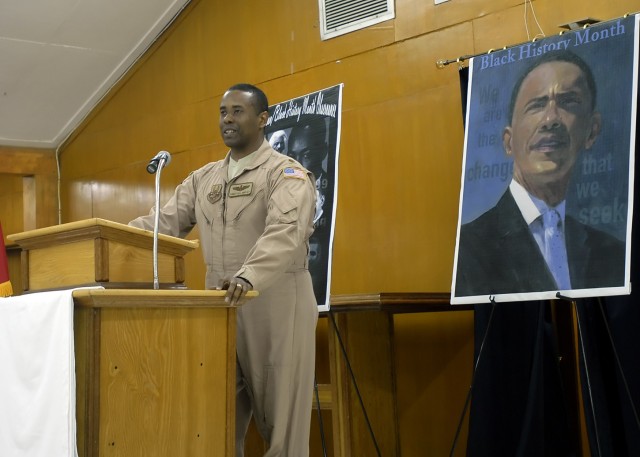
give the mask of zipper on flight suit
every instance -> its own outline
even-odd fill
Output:
[[[223,207],[222,214],[222,230],[221,239],[222,249],[224,252],[224,237],[226,229],[227,219],[227,213],[226,215],[227,207],[227,187],[231,185],[238,177],[244,173],[245,169],[243,168],[238,174],[228,181],[224,179],[223,190],[222,203]],[[226,271],[226,268],[224,259],[224,255],[222,255],[222,265],[223,271]]]
[[[222,207],[222,216],[221,239],[221,262],[223,271],[223,275],[226,270],[224,253],[225,234],[226,230],[226,226],[227,196],[227,186],[228,182],[225,178],[223,184]]]
[[[222,206],[222,217],[223,225],[226,224],[226,220],[227,200],[227,191],[226,193],[227,187],[227,182],[225,181],[223,185]]]

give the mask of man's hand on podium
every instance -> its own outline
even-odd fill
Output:
[[[243,303],[244,298],[249,291],[253,289],[252,283],[241,277],[234,277],[229,279],[226,278],[219,281],[219,284],[216,290],[227,290],[224,301],[232,306],[237,306]]]

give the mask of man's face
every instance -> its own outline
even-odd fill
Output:
[[[274,141],[273,148],[274,149],[279,152],[283,152],[285,148],[284,140],[283,138],[279,138]]]
[[[567,62],[550,62],[541,65],[533,70],[524,80],[516,99],[511,125],[504,129],[503,144],[506,152],[514,157],[514,178],[528,190],[536,195],[538,189],[559,184],[564,190],[571,175],[571,171],[582,149],[589,149],[593,144],[600,129],[600,115],[592,110],[592,97],[582,71],[574,64]]]
[[[323,150],[323,144],[317,139],[311,137],[313,133],[306,129],[291,138],[290,137],[289,150],[290,155],[300,162],[302,166],[314,173],[318,177],[322,171],[322,163],[326,151]]]
[[[270,139],[270,143],[273,149],[281,153],[285,153],[286,147],[286,137],[284,132],[279,131],[274,133]]]
[[[220,104],[220,113],[219,124],[221,135],[225,145],[238,152],[253,152],[261,143],[263,136],[263,130],[267,117],[266,113],[258,113],[252,102],[250,93],[241,91],[229,91],[224,94]]]

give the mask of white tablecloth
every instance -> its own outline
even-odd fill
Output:
[[[77,457],[76,439],[75,396],[76,391],[73,328],[73,312],[74,308],[71,290],[27,294],[19,297],[0,298],[0,457]]]

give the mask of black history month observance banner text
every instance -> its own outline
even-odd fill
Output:
[[[268,139],[273,148],[295,159],[314,174],[316,180],[317,202],[315,218],[315,229],[310,241],[309,267],[318,306],[321,311],[327,311],[329,307],[333,239],[337,197],[337,178],[341,122],[342,84],[338,85],[270,106],[269,111],[270,115],[265,131]]]

